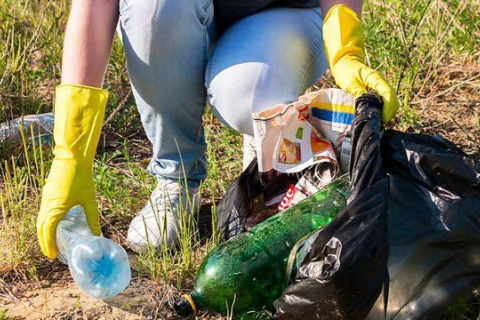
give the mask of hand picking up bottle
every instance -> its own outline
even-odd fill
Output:
[[[79,288],[91,296],[101,299],[107,299],[115,296],[121,292],[128,286],[131,276],[131,272],[128,257],[125,251],[121,246],[110,240],[101,236],[95,236],[90,229],[87,222],[84,210],[80,206],[76,206],[69,211],[64,219],[59,222],[56,233],[56,241],[58,249],[58,259],[64,263],[68,264],[72,276]]]
[[[55,156],[45,185],[43,189],[40,210],[37,221],[37,233],[41,249],[44,255],[53,260],[57,257],[57,248],[55,237],[57,225],[70,209],[76,205],[81,205],[85,211],[87,221],[91,231],[96,235],[101,235],[101,230],[99,220],[98,207],[95,197],[95,190],[93,178],[93,167],[94,157],[101,131],[108,95],[108,91],[97,88],[76,85],[62,84],[56,88],[55,97],[54,130],[55,147],[53,152]]]
[[[101,130],[108,94],[105,90],[91,87],[64,84],[57,87],[56,91],[54,139],[56,144],[54,151],[55,157],[46,184],[43,189],[41,206],[37,224],[37,232],[42,251],[50,260],[58,257],[61,262],[68,263],[72,276],[79,287],[93,297],[104,299],[115,296],[129,284],[131,273],[127,255],[123,248],[111,241],[100,236],[101,232],[93,179],[93,161]]]

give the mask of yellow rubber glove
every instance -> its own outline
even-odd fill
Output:
[[[323,27],[324,44],[328,63],[337,84],[340,88],[357,97],[367,92],[367,88],[373,90],[382,97],[384,105],[383,109],[382,120],[384,124],[388,123],[394,117],[399,106],[399,102],[396,94],[394,90],[391,86],[379,72],[366,66],[364,62],[365,58],[364,34],[361,22],[355,12],[346,6],[341,4],[331,8],[324,20]]]
[[[98,207],[95,197],[95,191],[93,179],[93,162],[102,127],[108,95],[106,90],[84,86],[68,85],[61,85],[56,88],[54,137],[55,143],[54,158],[50,172],[43,190],[40,210],[37,222],[37,232],[42,252],[49,258],[54,260],[57,256],[56,235],[56,229],[59,222],[73,206],[80,205],[84,208],[89,226],[95,235],[100,235],[101,231],[99,220]]]

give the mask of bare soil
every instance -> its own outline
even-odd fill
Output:
[[[0,309],[6,309],[6,319],[175,319],[171,306],[176,294],[174,289],[166,285],[133,275],[129,287],[119,295],[111,299],[103,301],[91,297],[81,291],[74,282],[69,272],[68,267],[58,262],[52,262],[45,259],[43,269],[38,271],[40,278],[36,281],[24,281],[19,277],[10,276],[7,281],[0,283]],[[135,255],[129,251],[131,265],[135,264]]]
[[[174,318],[169,313],[164,306],[160,306],[155,300],[154,283],[150,283],[134,279],[129,287],[123,292],[116,297],[108,301],[101,301],[84,294],[78,289],[67,271],[62,272],[64,279],[49,286],[40,286],[30,290],[26,290],[22,293],[15,296],[12,294],[10,301],[2,306],[8,310],[6,314],[7,318],[20,319],[37,319],[41,318],[64,319],[161,319]]]

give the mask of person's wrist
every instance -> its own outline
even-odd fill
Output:
[[[362,62],[365,60],[365,51],[363,27],[361,22],[356,13],[347,6],[342,3],[331,8],[327,14],[323,23],[323,32],[326,58],[331,69],[341,60],[348,56],[354,56]]]
[[[334,77],[357,72],[365,65],[363,58],[353,54],[349,54],[344,56],[338,60],[336,64],[331,68],[332,74]]]
[[[55,162],[61,162],[64,166],[68,166],[77,168],[83,171],[87,170],[88,171],[92,171],[94,162],[94,158],[95,154],[93,153],[89,153],[85,154],[80,151],[76,150],[72,150],[66,147],[61,147],[57,145],[53,152],[55,156],[53,160]]]
[[[331,7],[324,18],[323,22],[325,25],[325,23],[334,13],[335,12],[339,10],[344,10],[346,11],[353,16],[359,21],[360,21],[360,18],[355,11],[353,11],[350,7],[345,4],[341,3],[342,4],[337,4]]]
[[[331,70],[333,76],[338,87],[356,97],[357,97],[366,92],[365,86],[362,85],[363,81],[361,75],[362,70],[366,67],[360,58],[355,56],[346,56],[341,59]]]
[[[103,89],[99,87],[92,86],[80,84],[68,83],[62,83],[58,85],[57,85],[56,89],[60,89],[61,90],[64,88],[70,88],[85,89],[94,91],[105,92],[109,93],[108,92],[106,89]]]
[[[72,187],[70,185],[75,183],[75,181],[82,180],[86,181],[89,180],[93,180],[93,166],[88,163],[80,163],[73,159],[69,160],[59,159],[54,159],[52,165],[49,175],[47,180],[54,181],[58,184],[64,185],[66,189],[70,189]]]

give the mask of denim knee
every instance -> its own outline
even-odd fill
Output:
[[[206,175],[206,167],[204,159],[205,144],[202,126],[202,116],[205,105],[204,73],[208,51],[209,41],[208,27],[213,19],[213,9],[212,0],[121,0],[120,9],[121,13],[119,31],[125,51],[126,63],[133,92],[145,132],[152,145],[152,159],[148,170],[157,177],[176,179],[186,176],[190,180],[203,180]]]
[[[324,54],[321,26],[322,21],[320,9],[304,9],[278,8],[265,11],[244,19],[236,23],[220,38],[207,65],[206,82],[209,101],[217,117],[224,123],[240,132],[253,135],[252,113],[258,112],[279,103],[293,102],[310,86],[321,77],[327,66]]]
[[[281,97],[277,93],[275,89],[275,85],[269,71],[268,65],[261,63],[254,63],[252,62],[230,67],[214,77],[208,88],[208,96],[210,104],[216,117],[224,124],[240,132],[253,135],[253,127],[251,123],[251,114],[257,110],[262,110],[280,101]]]

